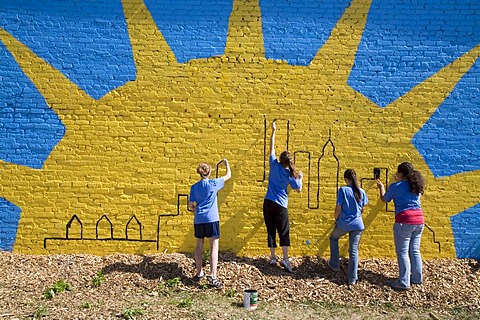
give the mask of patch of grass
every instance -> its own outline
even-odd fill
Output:
[[[165,282],[161,283],[158,285],[159,289],[173,288],[177,288],[180,282],[181,282],[179,277],[174,277],[176,278],[168,279]]]
[[[93,307],[92,303],[88,302],[84,302],[86,303],[81,304],[80,308],[83,309],[89,309]]]
[[[472,311],[468,310],[468,308],[460,306],[453,308],[449,310],[449,312],[455,319],[460,320],[469,320],[480,319],[480,311]]]
[[[207,283],[203,283],[200,285],[200,289],[205,290],[210,288],[210,285]]]
[[[106,280],[104,275],[102,271],[99,271],[93,278],[91,282],[93,287],[100,287]]]
[[[48,288],[44,291],[44,294],[45,298],[49,299],[53,299],[56,295],[65,291],[69,291],[73,288],[72,287],[70,283],[65,281],[66,280],[58,280],[52,287]]]
[[[188,298],[185,298],[178,303],[177,306],[181,308],[188,308],[192,306],[193,304],[193,299],[190,297],[186,297]]]
[[[233,289],[228,289],[225,294],[225,296],[230,297],[228,298],[232,298],[235,297],[236,293],[237,292]]]
[[[393,303],[389,302],[384,302],[382,305],[382,309],[386,309],[388,311],[396,311],[397,309]]]
[[[127,320],[134,320],[136,316],[141,315],[144,313],[142,309],[134,308],[125,308],[122,313],[122,317]]]
[[[303,301],[301,304],[301,305],[306,306],[310,308],[316,309],[320,308],[321,309],[332,311],[340,310],[345,308],[345,306],[341,304],[333,302],[317,302],[307,301]]]
[[[207,251],[204,251],[202,256],[203,264],[204,265],[205,265],[209,264],[210,258],[210,250],[205,250]]]
[[[46,316],[47,315],[46,308],[44,306],[39,305],[38,307],[37,305],[34,311],[32,316],[33,318],[34,319],[40,319]]]

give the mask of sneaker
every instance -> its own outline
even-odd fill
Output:
[[[269,262],[270,265],[277,265],[277,261],[276,258],[271,258]]]
[[[281,262],[281,266],[289,273],[293,273],[293,270],[291,265],[289,261],[283,260]]]
[[[339,270],[339,268],[333,268],[330,263],[330,259],[327,264],[330,269],[335,272],[338,272]]]
[[[398,292],[401,291],[406,291],[410,290],[410,287],[405,287],[399,286],[397,282],[395,281],[396,282],[391,281],[393,282],[388,282],[388,284],[393,290]]]
[[[196,274],[193,279],[196,281],[200,281],[204,276],[203,272],[199,274]]]
[[[211,286],[217,289],[219,289],[223,288],[223,284],[216,278],[214,278],[211,276],[207,276],[207,280],[210,285]]]

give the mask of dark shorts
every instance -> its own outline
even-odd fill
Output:
[[[217,222],[204,223],[200,224],[194,224],[194,234],[195,238],[219,238],[220,236],[220,232],[219,221],[215,221]]]

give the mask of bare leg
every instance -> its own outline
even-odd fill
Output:
[[[289,261],[289,257],[288,253],[289,247],[287,246],[282,246],[282,250],[283,256],[284,261]]]
[[[276,260],[275,248],[272,247],[268,249],[270,249],[270,256],[271,260],[275,259]]]
[[[203,261],[203,251],[204,239],[202,238],[195,238],[197,239],[196,243],[195,256],[195,262],[197,271],[197,275],[201,276],[203,275],[202,271]]]
[[[281,264],[285,269],[288,272],[293,273],[292,267],[290,262],[289,260],[288,251],[289,247],[287,246],[282,246],[283,259],[281,263]]]
[[[210,264],[211,274],[210,274],[213,279],[217,279],[217,270],[218,258],[219,242],[219,238],[215,238],[211,237],[213,238],[209,238],[210,242]]]

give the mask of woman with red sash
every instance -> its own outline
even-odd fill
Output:
[[[399,276],[397,280],[391,284],[392,288],[397,291],[401,291],[408,290],[412,284],[422,284],[422,262],[420,250],[421,237],[424,227],[424,215],[420,203],[420,195],[423,194],[425,187],[425,179],[418,170],[415,170],[412,164],[408,162],[404,162],[399,165],[395,176],[397,181],[391,184],[386,191],[382,182],[377,179],[377,185],[379,189],[381,200],[387,203],[393,200],[395,208],[394,240],[399,270]]]

